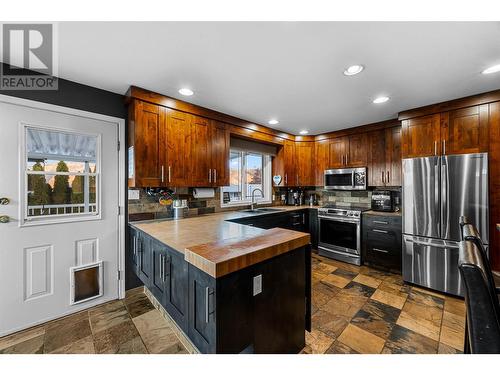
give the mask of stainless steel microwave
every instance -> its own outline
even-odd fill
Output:
[[[367,171],[366,167],[362,167],[358,168],[354,168],[336,169],[325,170],[324,177],[324,181],[325,189],[334,190],[366,190],[367,184]]]

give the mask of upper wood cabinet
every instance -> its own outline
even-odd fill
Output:
[[[165,178],[165,153],[162,151],[164,147],[166,128],[165,130],[166,114],[165,109],[161,107],[140,101],[133,101],[129,107],[129,138],[128,142],[130,171],[128,184],[130,187],[139,186],[161,186]]]
[[[225,124],[217,121],[212,121],[210,136],[210,142],[209,142],[211,149],[210,151],[211,163],[210,169],[213,170],[209,173],[211,186],[228,186],[229,184],[230,171],[229,166],[230,142],[230,134]]]
[[[210,185],[212,181],[211,171],[210,144],[209,146],[211,127],[210,120],[203,117],[193,115],[191,118],[190,154],[188,161],[189,167],[189,185],[193,187],[201,187]]]
[[[191,126],[192,116],[186,113],[170,109],[167,109],[167,113],[166,156],[167,163],[166,167],[166,176],[165,180],[167,186],[184,187],[189,186],[190,169],[191,145],[192,128]]]
[[[348,137],[337,137],[339,138],[334,138],[329,141],[329,168],[341,168],[346,166],[346,154],[348,147]]]
[[[296,186],[313,186],[315,182],[314,155],[314,142],[295,142],[296,164],[295,172],[296,178]]]
[[[330,167],[329,156],[329,148],[330,144],[328,139],[326,140],[316,141],[315,144],[315,168],[314,166],[315,172],[315,186],[324,186],[324,171]]]
[[[403,158],[409,158],[433,156],[440,154],[440,114],[435,114],[402,121],[402,154]]]
[[[329,167],[333,168],[356,167],[367,166],[367,133],[360,133],[342,137],[334,138],[330,140],[329,161]]]
[[[408,158],[432,156],[484,152],[488,150],[488,127],[489,117],[488,104],[483,105],[474,106],[410,119],[402,121],[402,143],[403,157]]]
[[[368,186],[401,186],[402,181],[401,176],[401,127],[397,127],[389,128],[368,133],[369,152],[368,161]]]
[[[284,145],[279,149],[277,155],[273,159],[273,175],[280,175],[282,178],[280,184],[273,186],[285,186],[289,187],[302,186],[314,186],[316,177],[315,172],[314,156],[315,152],[315,146],[314,142],[301,142],[285,141]]]
[[[348,136],[348,149],[346,155],[346,166],[351,167],[362,167],[367,165],[367,156],[368,152],[367,147],[367,133],[361,133]]]
[[[488,150],[488,129],[489,115],[488,104],[470,107],[447,112],[441,114],[441,130],[442,154],[460,154],[484,152]]]
[[[133,163],[133,173],[129,178],[129,187],[185,187],[224,186],[229,184],[229,132],[224,124],[206,118],[148,103],[133,99],[129,107],[129,146],[131,150],[129,163]]]

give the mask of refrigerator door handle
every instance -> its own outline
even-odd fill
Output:
[[[439,169],[440,165],[440,161],[438,160],[436,165],[434,166],[435,170],[435,176],[434,181],[435,179],[434,193],[435,207],[441,207],[440,204],[441,204],[440,199],[440,177],[439,179],[440,173]],[[441,212],[441,208],[437,219],[437,228],[438,236],[440,237],[442,236],[442,232],[441,219],[442,221]]]
[[[459,245],[458,244],[454,244],[448,245],[435,243],[427,242],[420,241],[409,238],[405,238],[405,241],[408,242],[413,243],[417,245],[428,246],[439,248],[458,249],[459,247]]]
[[[448,238],[449,234],[449,209],[448,204],[449,206],[448,181],[448,175],[447,162],[446,157],[442,159],[441,170],[441,203],[440,207],[441,225],[441,238]]]

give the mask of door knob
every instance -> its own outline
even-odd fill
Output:
[[[9,216],[5,215],[1,215],[3,216],[0,216],[0,223],[8,223],[10,220]]]
[[[9,198],[3,197],[1,198],[0,199],[0,205],[8,205],[10,202]]]

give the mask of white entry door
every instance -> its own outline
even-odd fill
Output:
[[[118,271],[123,261],[120,248],[123,244],[121,222],[118,210],[121,197],[121,160],[117,147],[121,120],[34,102],[0,98],[0,336],[7,334],[120,297],[124,283],[118,280]]]

